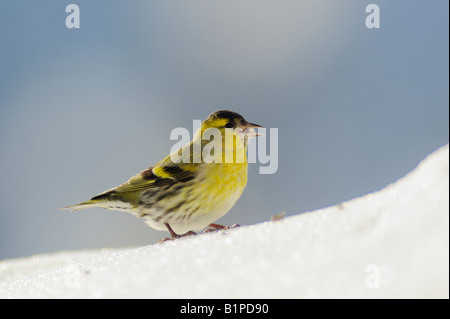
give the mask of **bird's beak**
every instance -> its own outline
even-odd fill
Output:
[[[264,135],[265,134],[259,133],[258,134],[255,130],[255,128],[263,128],[263,126],[256,124],[252,123],[248,123],[243,127],[245,127],[245,131],[247,134],[249,138],[251,138]]]
[[[257,124],[251,123],[247,123],[246,125],[247,129],[249,127],[256,128],[254,127],[259,128],[263,128],[263,126]]]

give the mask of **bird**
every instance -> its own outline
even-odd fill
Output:
[[[195,232],[211,226],[210,231],[234,227],[216,224],[215,221],[225,215],[234,205],[241,196],[247,183],[248,175],[248,166],[246,153],[249,139],[262,135],[254,129],[263,127],[246,121],[243,116],[233,111],[227,110],[218,110],[209,115],[202,123],[190,142],[173,152],[157,163],[135,175],[122,184],[99,194],[86,201],[61,208],[76,211],[96,207],[126,212],[143,219],[146,224],[155,229],[168,231],[171,237],[164,240],[175,239],[186,236],[198,234]]]

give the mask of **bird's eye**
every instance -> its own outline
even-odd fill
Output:
[[[224,126],[227,128],[232,128],[233,126],[233,124],[229,122]]]

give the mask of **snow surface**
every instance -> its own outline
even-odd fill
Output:
[[[0,298],[351,298],[449,298],[449,148],[447,144],[428,157],[411,173],[380,191],[331,207],[274,221],[142,247],[122,249],[105,249],[94,251],[68,251],[0,262]]]

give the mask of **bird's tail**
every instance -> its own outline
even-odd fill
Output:
[[[88,201],[82,202],[78,204],[68,206],[60,208],[61,210],[70,209],[73,213],[73,211],[77,211],[95,207],[101,207],[101,202],[103,202],[103,200],[90,200]]]

